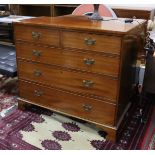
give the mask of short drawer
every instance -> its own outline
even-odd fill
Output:
[[[63,47],[75,48],[80,49],[90,50],[94,51],[98,51],[107,53],[120,54],[121,46],[121,39],[120,37],[112,36],[108,36],[100,34],[92,34],[80,32],[75,32],[63,31],[62,34],[62,43]]]
[[[50,45],[57,46],[58,48],[59,44],[59,31],[55,29],[44,28],[38,27],[19,25],[15,25],[14,30],[15,35],[15,39],[16,41],[18,40],[22,40],[32,42],[44,44],[48,44]],[[28,46],[27,47],[28,49]]]
[[[18,72],[19,78],[24,79],[30,80],[45,84],[50,86],[57,87],[62,89],[79,93],[85,94],[89,96],[98,96],[103,98],[107,98],[113,101],[116,101],[117,94],[118,80],[106,76],[92,75],[91,73],[79,72],[72,70],[65,70],[58,67],[48,66],[50,65],[45,65],[37,63],[33,63],[24,61],[18,61]]]
[[[56,48],[45,47],[37,46],[33,44],[19,43],[20,42],[16,43],[17,58],[31,60],[43,63],[56,65],[66,67],[78,69],[86,71],[91,72],[102,74],[109,75],[113,76],[118,77],[119,67],[119,57],[116,57],[103,54],[96,54],[96,52],[85,52],[78,50],[71,50]]]
[[[41,106],[48,108],[52,110],[55,110],[61,113],[61,112],[70,115],[91,121],[103,124],[113,125],[114,123],[115,109],[115,105],[111,104],[102,101],[84,97],[62,91],[55,89],[50,88],[35,84],[22,81],[19,81],[20,97],[27,100],[35,103],[36,105]]]

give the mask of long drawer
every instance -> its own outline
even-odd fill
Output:
[[[18,59],[18,72],[19,78],[24,79],[30,80],[45,84],[50,86],[57,87],[70,91],[72,91],[85,94],[87,95],[103,97],[103,98],[107,98],[113,101],[116,101],[117,94],[118,80],[110,77],[104,76],[94,75],[90,73],[80,72],[79,72],[72,70],[66,70],[62,69],[59,67],[54,67],[52,66],[29,62],[23,61],[19,61]]]
[[[79,96],[62,91],[46,87],[22,81],[19,81],[20,95],[20,97],[29,101],[33,102],[38,105],[61,112],[74,116],[78,117],[92,121],[103,124],[114,125],[115,105],[110,104],[102,101]]]
[[[119,57],[115,57],[110,55],[101,54],[97,54],[94,52],[85,52],[78,50],[70,50],[57,48],[53,48],[38,46],[34,44],[29,44],[18,42],[16,44],[17,58],[31,60],[44,63],[57,65],[72,68],[79,69],[91,72],[97,73],[114,76],[116,77],[118,76],[119,68]]]
[[[121,39],[120,37],[110,36],[106,36],[102,34],[103,35],[96,34],[92,34],[80,32],[75,32],[63,31],[62,34],[62,43],[63,47],[67,47],[81,49],[96,51],[98,51],[107,53],[120,54],[121,46]]]
[[[28,26],[19,25],[21,26],[15,26],[14,32],[15,34],[15,39],[17,40],[21,40],[31,42],[37,43],[46,44],[52,45],[58,47],[59,45],[59,31],[55,29],[50,29],[38,27]]]

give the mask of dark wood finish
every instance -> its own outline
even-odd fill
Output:
[[[125,18],[130,18],[137,17],[135,18],[139,19],[154,20],[155,12],[155,7],[136,7],[132,6],[134,7],[130,6],[117,6],[111,5],[111,7],[118,17]]]
[[[78,5],[79,4],[54,4],[52,8],[53,14],[53,16],[59,16],[64,15],[71,14]]]
[[[23,59],[26,60],[31,60],[37,62],[59,66],[69,67],[70,68],[99,74],[108,75],[115,77],[118,77],[119,63],[119,58],[118,56],[110,55],[104,54],[106,53],[78,50],[71,50],[59,48],[38,46],[39,45],[22,42],[17,42],[19,43],[16,43],[17,54],[17,58]]]
[[[107,124],[113,126],[114,122],[115,109],[115,105],[102,101],[92,99],[76,95],[55,89],[50,88],[42,86],[43,85],[35,85],[35,84],[22,81],[20,81],[19,84],[20,91],[20,95],[21,97],[26,99],[29,101],[36,103],[47,108],[62,112],[70,115],[75,116],[86,119],[90,121],[96,122],[102,124]],[[93,114],[97,113],[97,115]]]
[[[8,43],[13,43],[13,27],[11,23],[6,23],[0,22],[0,41]]]
[[[109,100],[116,101],[117,92],[118,88],[117,89],[118,81],[114,79],[104,76],[97,76],[90,73],[77,72],[68,70],[65,70],[58,67],[51,67],[51,66],[34,63],[22,61],[18,61],[18,72],[19,78],[35,81],[41,83],[66,90],[89,95],[97,96],[109,99]]]
[[[10,7],[11,14],[15,15],[30,16],[53,16],[52,12],[53,6],[49,4],[11,4]]]
[[[11,4],[10,9],[11,7],[11,13],[13,14],[31,16],[59,16],[63,15],[72,14],[73,10],[80,4],[51,4],[53,5],[47,4],[21,4],[19,5]],[[152,7],[145,7],[137,6],[139,7],[131,6],[121,6],[110,4],[109,5],[113,10],[119,18],[133,18],[134,16],[138,19],[140,19],[153,20],[155,15],[155,9],[152,5]]]
[[[52,16],[51,11],[51,6],[49,5],[45,5],[41,4],[43,5],[37,5],[39,4],[33,5],[35,4],[31,5],[21,4],[19,8],[20,15],[21,14],[24,16]]]
[[[101,127],[108,132],[108,135],[111,140],[115,141],[117,137],[117,132],[119,128],[119,124],[122,122],[124,115],[129,107],[129,99],[133,79],[132,74],[132,66],[135,64],[137,56],[138,46],[140,39],[138,39],[142,32],[140,30],[142,26],[146,26],[146,21],[140,20],[131,24],[125,24],[123,19],[119,19],[116,21],[100,21],[94,22],[83,16],[65,16],[52,18],[43,17],[25,20],[14,24],[15,28],[17,56],[20,91],[20,101],[41,106],[61,113],[92,122]],[[44,37],[44,30],[46,35],[42,40],[34,42],[30,36],[32,29],[33,31],[40,30]],[[19,32],[24,32],[23,28],[25,28],[28,33],[26,35]],[[92,67],[85,67],[87,62]],[[84,58],[89,58],[84,64]],[[88,40],[84,40],[86,36]],[[56,33],[52,32],[58,32],[56,37]],[[54,41],[56,38],[56,44]]]
[[[136,69],[133,66],[136,65],[136,59],[133,59],[137,57],[138,53],[138,41],[134,34],[137,32],[131,32],[132,35],[128,35],[124,36],[123,40],[122,41],[122,52],[123,50],[121,57],[121,72],[120,74],[122,75],[120,79],[120,89],[119,94],[120,92],[119,98],[119,102],[117,105],[117,115],[116,124],[118,123],[123,113],[125,108],[128,106],[130,99],[132,95],[132,87],[133,81],[135,77],[134,69]],[[132,66],[129,64],[133,64],[134,65]]]
[[[25,105],[26,103],[19,100],[18,101],[18,109],[23,110],[25,110]]]
[[[35,17],[42,16],[59,16],[69,14],[71,14],[73,11],[78,5],[79,4],[62,4],[64,5],[58,4],[17,4],[19,5],[15,4],[11,4],[10,7],[11,13],[14,14],[28,16],[37,16]]]

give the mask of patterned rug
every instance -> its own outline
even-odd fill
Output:
[[[76,119],[76,120],[59,114],[53,113],[51,111],[40,108],[35,107],[37,106],[33,106],[25,111],[15,110],[8,116],[3,118],[0,122],[0,149],[12,150],[27,150],[46,149],[53,150],[57,149],[62,150],[94,150],[92,149],[101,150],[105,150],[136,149],[140,149],[140,145],[146,128],[146,124],[140,122],[141,118],[138,113],[139,109],[137,106],[136,110],[134,106],[133,106],[126,117],[126,121],[122,125],[122,129],[119,134],[120,136],[119,141],[115,144],[109,141],[104,138],[105,134],[103,131],[100,131],[91,124]],[[148,120],[152,109],[147,103],[144,108],[145,110],[143,116],[147,122]]]
[[[154,144],[154,131],[153,131],[150,139],[148,138],[151,145],[151,148],[141,147],[143,140],[143,145],[146,140],[145,135],[148,124],[152,112],[153,106],[147,103],[144,104],[143,107],[138,106],[137,101],[132,105],[125,117],[125,121],[121,125],[121,129],[118,134],[119,138],[118,142],[115,144],[105,139],[105,132],[97,129],[93,125],[77,119],[75,119],[58,114],[45,109],[34,106],[24,111],[17,110],[17,96],[18,94],[17,79],[6,79],[5,83],[1,86],[0,97],[0,105],[1,109],[0,116],[4,118],[0,118],[0,149],[11,150],[20,150],[18,149],[24,150],[47,149],[52,150],[56,149],[69,150],[89,150],[93,149],[102,150],[109,150],[126,149],[130,150],[141,149],[154,149],[151,144]],[[143,114],[141,117],[141,108],[143,109]]]
[[[151,119],[150,118],[150,122],[149,120],[147,127],[148,125],[143,141],[142,142],[141,149],[144,150],[155,150],[155,106],[154,108]]]
[[[104,149],[121,149],[120,147],[108,141],[106,141],[99,131],[89,124],[85,123],[78,122],[66,117],[51,112],[51,111],[41,109],[34,112],[17,110],[8,116],[2,119],[0,123],[0,149],[26,150],[46,149],[51,150],[80,150],[101,149],[101,147]],[[102,146],[104,143],[104,147]]]
[[[146,131],[147,126],[147,122],[150,120],[153,107],[153,105],[144,103],[143,106],[138,106],[138,103],[134,103],[129,110],[126,115],[123,122],[120,127],[120,129],[118,133],[118,140],[117,145],[121,146],[123,149],[130,150],[139,150],[142,148],[140,148],[142,140]]]

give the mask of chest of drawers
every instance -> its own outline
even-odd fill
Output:
[[[143,32],[146,23],[144,20],[140,20],[131,24],[125,24],[122,19],[115,21],[90,21],[87,17],[81,16],[64,16],[54,18],[46,17],[42,17],[25,20],[14,24],[15,40],[16,44],[19,85],[20,94],[19,97],[19,106],[24,103],[28,103],[47,108],[60,113],[82,119],[91,122],[104,129],[108,134],[109,139],[116,140],[118,128],[129,106],[129,100],[133,76],[132,66],[135,62],[138,49],[138,41],[139,32]]]

